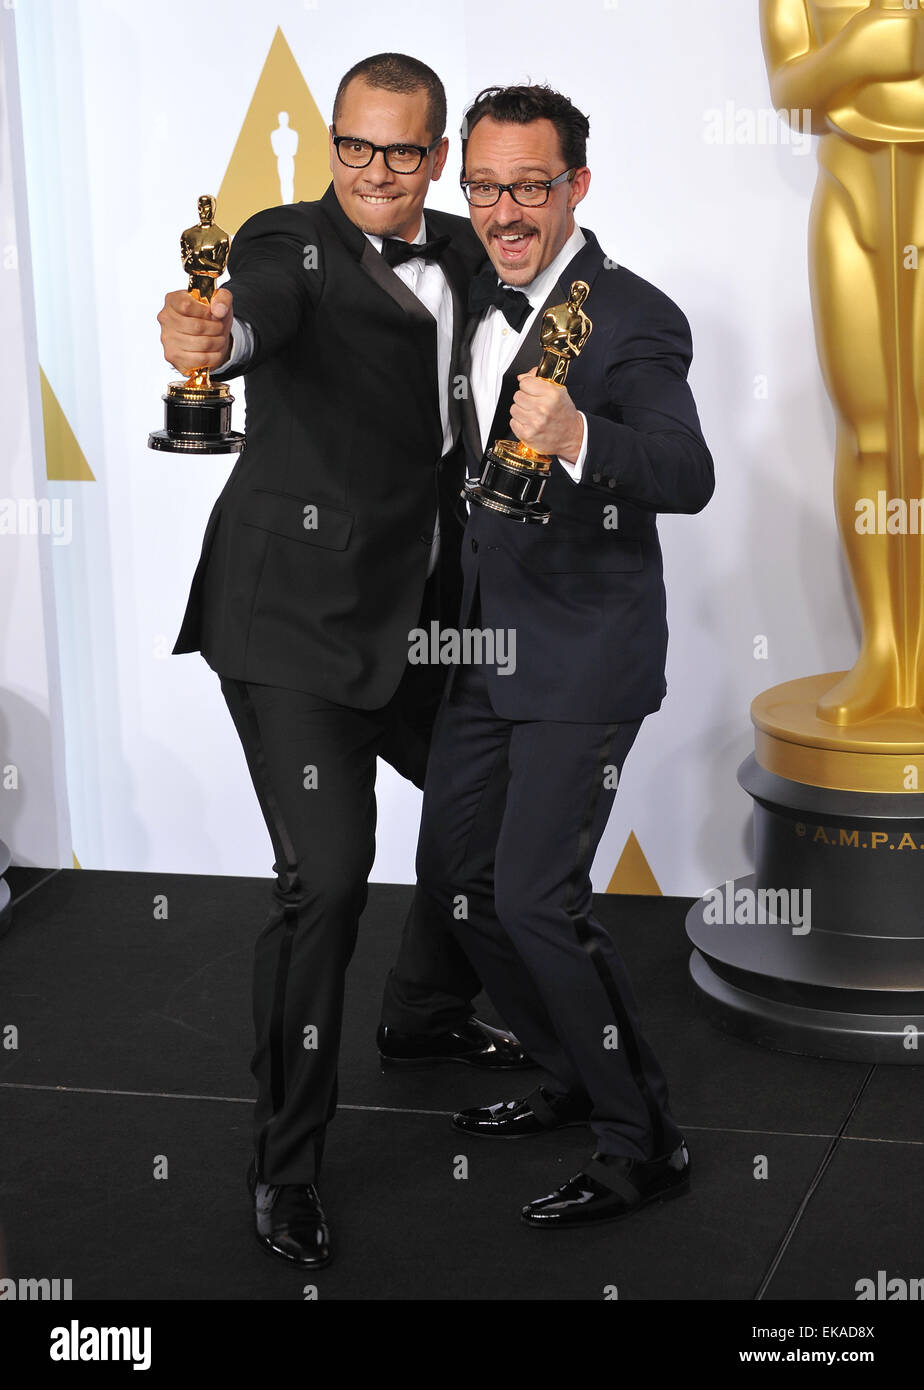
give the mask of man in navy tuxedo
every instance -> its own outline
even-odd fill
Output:
[[[526,1222],[544,1228],[609,1221],[689,1187],[690,1155],[671,1113],[664,1076],[644,1035],[623,962],[592,910],[590,867],[614,800],[619,773],[645,716],[658,709],[664,696],[667,626],[657,512],[699,512],[713,494],[713,466],[686,377],[693,351],[687,319],[656,287],[605,257],[592,232],[577,226],[574,213],[591,183],[585,155],[588,120],[564,97],[544,87],[518,87],[482,92],[463,123],[463,182],[472,221],[492,263],[473,281],[470,323],[462,360],[471,385],[463,425],[469,475],[478,477],[483,449],[510,433],[554,459],[543,500],[552,510],[548,524],[526,524],[473,504],[462,544],[464,583],[460,627],[515,633],[515,663],[459,667],[437,721],[428,768],[418,854],[418,900],[439,904],[508,1024],[546,1075],[530,1096],[456,1114],[453,1123],[463,1132],[503,1139],[589,1122],[596,1152],[574,1179],[522,1209]],[[536,377],[543,312],[565,301],[576,279],[590,286],[583,306],[593,329],[564,386]]]

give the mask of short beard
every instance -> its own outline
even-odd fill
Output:
[[[396,226],[394,227],[389,226],[384,228],[378,226],[366,225],[362,222],[355,223],[361,231],[366,234],[379,237],[383,239],[394,238],[399,238],[403,239],[400,227]]]
[[[363,221],[357,221],[356,224],[363,233],[380,237],[384,239],[392,237],[402,237],[401,228],[406,224],[406,217],[402,217],[398,224],[389,223],[384,228],[380,225],[370,225]],[[362,204],[357,196],[357,209],[361,212]]]

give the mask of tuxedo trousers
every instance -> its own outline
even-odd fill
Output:
[[[272,1184],[313,1183],[320,1170],[327,1126],[336,1111],[338,1062],[346,971],[353,953],[375,849],[376,806],[374,788],[378,755],[422,787],[432,722],[445,672],[410,666],[389,706],[371,712],[348,708],[299,691],[221,678],[221,689],[238,732],[275,855],[271,912],[255,946],[253,985],[255,1044],[251,1067],[258,1086],[254,1120],[254,1151],[259,1179]],[[424,911],[410,914],[396,965],[389,978],[383,1018],[401,1031],[435,1035],[471,1016],[481,981],[440,915]]]
[[[470,958],[497,1010],[545,1074],[543,1085],[586,1111],[598,1152],[644,1159],[671,1151],[682,1137],[671,1115],[666,1080],[645,1037],[625,967],[614,943],[593,914],[590,868],[615,798],[617,780],[642,721],[610,725],[504,720],[493,712],[482,666],[461,667],[436,722],[428,767],[418,848],[416,908],[431,918],[441,912]]]

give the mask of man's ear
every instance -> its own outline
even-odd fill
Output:
[[[334,170],[334,162],[337,157],[333,141],[334,130],[333,125],[328,126],[329,144],[329,167],[332,173]]]
[[[591,175],[589,168],[581,165],[576,171],[569,185],[569,198],[568,206],[571,211],[583,200],[589,190]]]
[[[449,143],[448,138],[444,136],[434,152],[434,158],[431,179],[435,181],[439,179],[445,166],[449,149]]]

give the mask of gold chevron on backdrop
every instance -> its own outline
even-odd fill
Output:
[[[94,475],[48,380],[40,365],[41,398],[43,415],[46,469],[46,476],[49,480],[60,481],[68,480],[95,481]]]
[[[607,888],[606,893],[619,893],[641,895],[661,895],[661,890],[651,869],[634,832],[630,833]]]
[[[73,865],[74,869],[78,870],[83,869],[72,850]]]
[[[217,196],[217,220],[233,235],[247,218],[263,208],[282,204],[279,169],[270,136],[279,125],[280,112],[287,114],[289,129],[299,135],[294,161],[294,201],[318,199],[330,181],[327,126],[282,32],[277,28]]]

